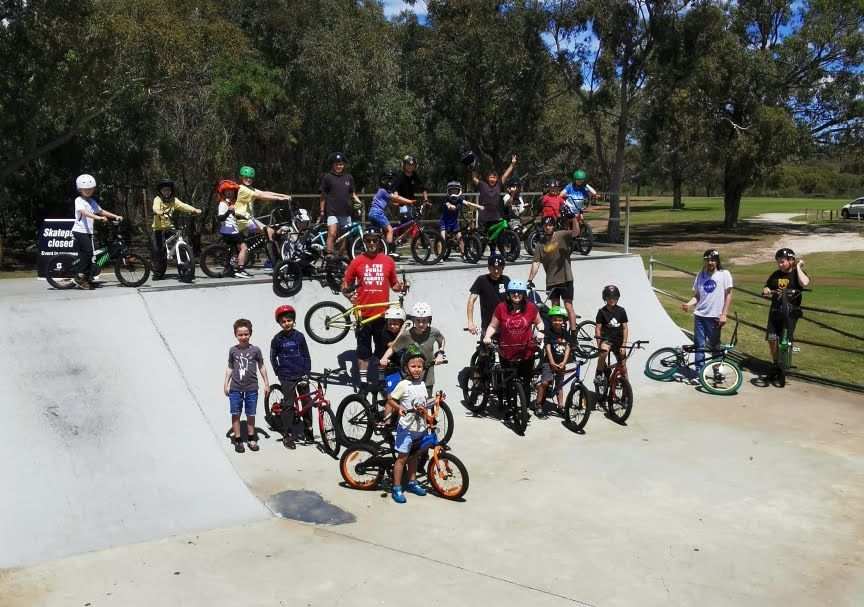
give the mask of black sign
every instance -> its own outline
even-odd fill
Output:
[[[46,266],[52,257],[59,254],[76,255],[74,238],[71,231],[74,224],[74,219],[44,219],[39,233],[37,267],[38,277],[44,277]]]

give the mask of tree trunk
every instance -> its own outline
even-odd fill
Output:
[[[684,208],[684,205],[682,201],[682,191],[683,179],[677,175],[672,178],[673,186],[673,202],[672,206],[673,210],[679,210]]]
[[[609,221],[607,231],[609,243],[616,243],[622,241],[622,235],[620,221],[620,197],[624,171],[627,132],[629,119],[629,107],[623,97],[620,107],[621,113],[618,120],[615,155],[611,174],[610,185],[611,194],[609,212]]]
[[[724,168],[724,226],[726,229],[733,230],[737,229],[741,198],[746,184],[745,180],[740,177],[741,173],[740,168],[736,166],[727,164]]]

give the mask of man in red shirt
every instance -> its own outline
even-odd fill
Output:
[[[341,287],[343,292],[355,306],[389,302],[391,287],[394,292],[403,292],[406,286],[398,281],[394,259],[381,251],[381,234],[379,229],[373,228],[364,232],[365,252],[352,260],[345,273]],[[386,306],[363,308],[360,312],[361,318],[366,319],[380,314],[378,319],[360,325],[356,331],[358,366],[360,374],[361,386],[366,383],[366,375],[370,358],[374,351],[380,348],[379,340],[383,339],[382,332],[387,323],[382,314],[388,310]],[[371,346],[375,339],[375,350]],[[356,290],[351,289],[357,282]],[[387,344],[382,345],[386,350]]]

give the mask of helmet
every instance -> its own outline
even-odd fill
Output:
[[[170,188],[173,192],[174,186],[174,182],[168,179],[163,179],[157,183],[157,190],[160,190],[164,188]]]
[[[499,267],[503,268],[506,265],[505,260],[502,256],[496,255],[491,255],[487,261],[488,267]]]
[[[544,227],[548,225],[556,226],[556,221],[554,217],[548,216],[544,218],[542,222],[542,226]]]
[[[418,164],[416,157],[412,154],[406,154],[402,160],[403,165],[412,165],[416,167]]]
[[[423,302],[418,302],[414,304],[411,310],[411,316],[423,318],[424,317],[431,318],[432,314],[432,310],[431,306],[427,303]]]
[[[229,180],[222,180],[218,183],[217,190],[221,195],[228,190],[239,190],[239,186],[236,182]]]
[[[254,168],[247,166],[242,166],[239,170],[239,176],[247,178],[254,179],[256,175]]]
[[[293,215],[294,221],[307,222],[312,221],[308,213],[305,208],[300,208],[295,211]]]
[[[715,261],[719,263],[720,257],[719,251],[712,249],[708,249],[703,254],[703,260],[707,261],[711,260]]]
[[[775,254],[775,260],[783,258],[790,259],[795,259],[795,254],[793,250],[785,247],[778,250]]]
[[[274,315],[277,322],[279,321],[281,316],[286,315],[290,316],[294,320],[296,320],[296,311],[294,307],[286,304],[287,305],[281,305],[276,308]]]
[[[328,158],[328,164],[332,166],[334,164],[338,162],[345,163],[346,159],[343,153],[338,151],[336,152],[332,152]]]
[[[525,281],[519,280],[510,280],[507,286],[507,293],[516,292],[527,292],[527,285]]]
[[[94,177],[88,174],[83,174],[78,176],[76,180],[76,189],[92,189],[96,187],[96,182]]]
[[[605,300],[609,298],[620,298],[620,292],[617,286],[613,285],[608,285],[603,288],[602,295],[602,299]]]
[[[416,344],[410,344],[406,349],[401,358],[401,363],[402,367],[406,367],[410,360],[418,358],[422,359],[425,365],[426,359],[424,355]]]
[[[451,181],[447,183],[446,188],[447,194],[450,196],[459,196],[462,191],[462,187],[460,181]],[[451,192],[452,189],[455,192]]]
[[[576,180],[583,180],[587,179],[587,175],[585,171],[581,169],[577,170],[573,173],[573,179]]]
[[[375,239],[380,241],[382,235],[380,228],[376,227],[377,226],[372,226],[365,230],[364,229],[363,238],[364,240],[369,239]]]
[[[522,181],[521,179],[517,177],[513,177],[513,178],[508,179],[507,184],[506,184],[508,188],[521,186],[523,182]]]
[[[404,309],[397,306],[388,308],[384,315],[384,320],[399,320],[403,321],[406,320],[406,314]]]
[[[470,150],[463,153],[460,158],[460,163],[468,167],[472,167],[476,166],[476,157],[473,151]]]
[[[550,318],[555,317],[561,317],[566,320],[569,316],[569,315],[565,308],[558,306],[554,306],[549,309],[546,316]]]
[[[396,173],[392,170],[388,170],[383,172],[379,174],[379,184],[389,192],[393,190],[396,177]]]

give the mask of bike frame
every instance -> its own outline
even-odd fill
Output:
[[[604,374],[607,378],[602,396],[598,394],[598,401],[607,402],[609,394],[614,394],[619,378],[621,377],[628,378],[627,374],[626,361],[632,356],[634,349],[641,348],[642,344],[649,343],[648,341],[640,340],[631,343],[627,348],[627,352],[625,356],[611,364],[607,364]],[[614,355],[611,348],[608,356]]]

